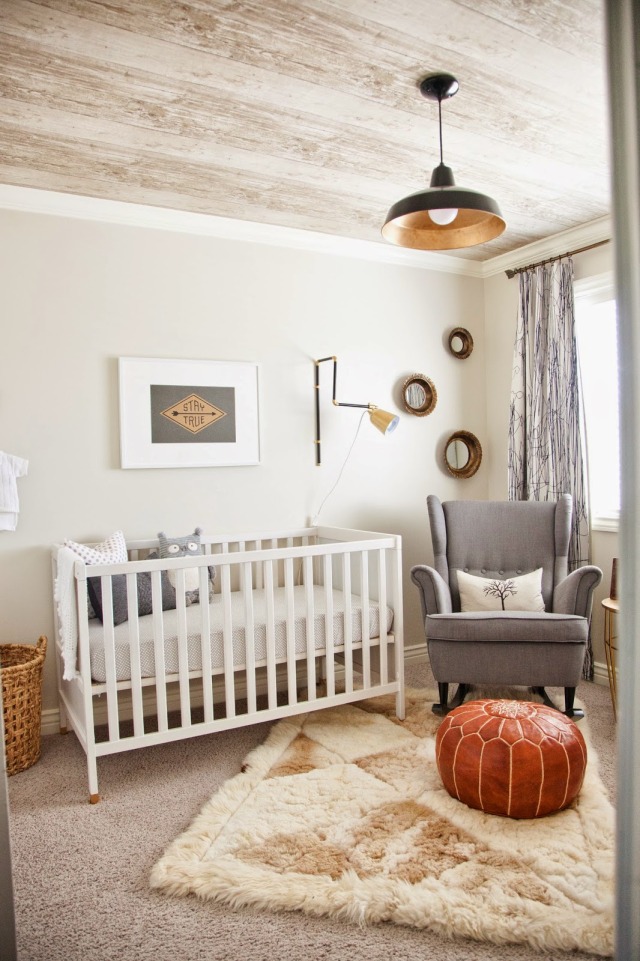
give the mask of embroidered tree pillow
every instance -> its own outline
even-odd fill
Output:
[[[501,580],[472,575],[457,569],[457,575],[461,607],[461,612],[488,611],[517,611],[544,612],[545,606],[541,591],[542,581],[542,567],[529,573]]]

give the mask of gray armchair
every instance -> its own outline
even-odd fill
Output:
[[[572,498],[565,494],[555,502],[517,501],[451,501],[442,503],[432,494],[427,499],[434,555],[434,567],[419,565],[412,568],[410,577],[419,589],[429,657],[439,691],[439,703],[432,706],[435,713],[445,714],[463,701],[471,684],[527,686],[542,696],[546,704],[555,707],[545,691],[546,686],[565,688],[565,715],[578,718],[584,713],[574,708],[575,689],[580,680],[587,641],[594,590],[603,577],[600,568],[586,565],[568,574],[568,549],[571,526]],[[545,611],[502,610],[461,612],[457,571],[487,578],[505,580],[533,571],[543,568],[541,590]],[[460,685],[452,702],[448,701],[449,683]]]

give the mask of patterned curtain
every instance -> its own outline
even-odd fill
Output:
[[[569,571],[589,562],[590,539],[586,467],[584,461],[581,425],[582,414],[576,341],[572,258],[568,258],[520,272],[520,298],[512,378],[509,433],[508,469],[509,500],[555,500],[562,492],[573,496],[573,517],[569,553]],[[585,678],[593,675],[592,649],[589,642],[584,671]]]

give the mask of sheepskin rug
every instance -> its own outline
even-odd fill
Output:
[[[439,779],[434,756],[435,733],[440,720],[432,714],[433,692],[407,691],[407,718],[401,722],[395,718],[393,697],[382,697],[303,715],[276,723],[263,744],[249,754],[241,772],[226,783],[152,869],[151,886],[174,896],[191,894],[237,906],[249,905],[271,910],[297,910],[358,923],[391,922],[425,928],[449,937],[459,936],[498,943],[525,943],[538,950],[578,949],[602,956],[613,955],[614,814],[598,773],[585,722],[579,723],[590,753],[582,792],[568,809],[537,820],[512,820],[475,811],[449,796]]]

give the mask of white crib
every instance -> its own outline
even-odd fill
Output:
[[[401,536],[326,527],[313,527],[295,530],[202,537],[204,555],[151,561],[146,556],[158,548],[157,540],[128,542],[128,563],[88,566],[78,559],[73,566],[74,664],[69,681],[69,654],[63,641],[63,619],[58,602],[54,604],[61,732],[71,725],[86,753],[90,803],[98,803],[97,759],[105,755],[270,720],[386,694],[394,694],[397,717],[404,718],[404,672],[401,549]],[[212,565],[217,569],[211,603],[185,604],[185,570],[198,567],[200,598],[208,599],[209,570]],[[87,580],[100,577],[104,622],[89,617]],[[138,575],[146,572],[151,582],[151,613],[138,613]],[[126,583],[127,620],[114,625],[112,597]],[[171,572],[175,587],[175,609],[163,610],[162,572]],[[59,545],[52,550],[54,586],[58,575]]]

